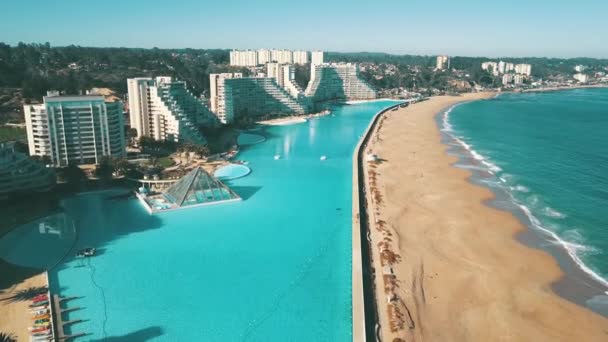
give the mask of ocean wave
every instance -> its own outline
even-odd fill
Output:
[[[545,207],[542,211],[542,212],[544,215],[549,217],[562,219],[566,217],[566,215],[550,207]]]
[[[608,281],[588,267],[582,260],[579,254],[584,253],[595,252],[596,250],[592,247],[576,242],[568,241],[562,238],[553,231],[543,226],[538,218],[535,217],[528,206],[518,203],[513,199],[518,206],[524,213],[530,222],[532,227],[544,233],[550,237],[553,243],[557,244],[564,248],[573,261],[576,263],[578,267],[594,279],[603,285],[608,287]]]
[[[518,185],[510,187],[510,190],[518,192],[527,193],[531,192],[530,191],[530,189],[525,186],[521,185]]]
[[[580,269],[594,279],[608,288],[608,280],[604,278],[593,270],[582,261],[579,255],[598,252],[595,248],[584,244],[584,239],[577,230],[568,230],[566,235],[562,239],[557,233],[543,225],[541,221],[533,214],[531,209],[526,205],[519,202],[514,196],[514,192],[530,193],[530,189],[522,185],[515,185],[507,188],[512,191],[507,191],[512,203],[523,212],[529,221],[532,228],[547,235],[551,243],[561,246]],[[441,131],[448,132],[449,136],[469,153],[472,157],[488,168],[489,172],[497,177],[502,183],[509,184],[515,183],[516,179],[513,175],[505,174],[497,175],[502,169],[477,152],[468,144],[458,137],[453,134],[453,128],[449,121],[449,114],[456,105],[446,110],[443,115]],[[545,207],[541,212],[544,215],[555,218],[564,218],[567,216],[549,207]],[[536,194],[526,197],[526,203],[532,207],[538,207],[540,200]],[[485,182],[490,186],[493,186],[489,182]],[[495,181],[494,184],[500,184]]]

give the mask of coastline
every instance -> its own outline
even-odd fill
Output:
[[[498,340],[506,338],[510,340],[605,340],[608,320],[557,295],[553,290],[553,284],[565,277],[556,260],[546,251],[529,248],[518,242],[528,229],[512,214],[485,205],[495,197],[490,190],[468,182],[472,172],[452,166],[458,159],[445,153],[448,147],[441,142],[441,134],[435,119],[437,114],[457,103],[491,97],[494,93],[465,95],[460,97],[438,97],[385,115],[386,125],[379,125],[369,149],[385,161],[375,165],[365,163],[369,190],[366,198],[374,216],[370,221],[372,241],[376,274],[376,293],[383,339],[389,342],[396,338],[411,340]],[[392,262],[387,265],[388,256],[392,256]]]
[[[508,212],[515,216],[526,229],[516,234],[517,241],[528,247],[544,251],[554,257],[558,263],[562,272],[562,277],[550,284],[555,293],[562,297],[608,318],[608,306],[606,302],[608,295],[608,281],[596,273],[583,262],[570,242],[565,241],[552,231],[542,226],[536,215],[525,205],[515,200],[510,193],[503,189],[489,186],[489,182],[493,182],[492,178],[488,171],[479,169],[478,167],[492,169],[497,166],[487,162],[485,157],[452,134],[448,116],[452,109],[467,102],[460,102],[440,111],[436,116],[436,122],[441,132],[442,142],[446,145],[448,154],[457,157],[458,161],[453,166],[470,171],[471,175],[468,180],[471,184],[486,188],[494,194],[493,198],[483,201],[487,206],[499,210]],[[500,205],[501,200],[512,204],[514,208],[506,208]],[[569,88],[552,90],[575,90]],[[581,89],[598,87],[582,87]]]
[[[566,86],[546,87],[542,88],[528,89],[521,91],[522,93],[539,92],[548,92],[552,91],[571,90],[577,89],[598,88],[608,88],[608,84],[591,84],[587,85],[584,85]]]

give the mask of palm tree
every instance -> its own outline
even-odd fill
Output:
[[[0,342],[17,342],[17,339],[15,335],[11,333],[8,333],[0,332]]]

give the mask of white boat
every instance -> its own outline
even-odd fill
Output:
[[[320,157],[320,160],[323,161],[327,159],[327,156],[324,155]]]
[[[281,156],[277,154],[277,155],[274,156],[274,160],[278,160],[282,157]]]

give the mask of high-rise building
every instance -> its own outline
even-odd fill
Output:
[[[293,52],[289,50],[278,50],[274,49],[270,51],[271,57],[271,62],[276,62],[282,64],[289,64],[293,63]]]
[[[499,74],[504,74],[506,69],[506,62],[502,61],[499,61],[498,66],[498,70]]]
[[[257,51],[257,59],[258,64],[265,64],[271,61],[271,55],[270,50],[264,49],[260,49],[258,50]]]
[[[268,63],[266,77],[274,78],[278,85],[286,90],[295,98],[303,96],[303,92],[301,88],[296,84],[295,79],[295,71],[293,65],[287,64],[272,63]]]
[[[294,51],[293,54],[293,63],[296,64],[307,64],[308,62],[308,52],[299,50],[300,51]]]
[[[340,63],[338,64],[328,64],[314,65],[314,77],[311,79],[305,92],[306,96],[310,97],[313,103],[338,100],[351,100],[372,99],[377,97],[377,93],[359,74],[358,65],[349,63]]]
[[[242,73],[222,73],[220,74],[210,74],[210,103],[211,111],[215,114],[219,121],[225,124],[229,123],[226,116],[225,105],[226,104],[225,97],[225,80],[233,78],[242,78]],[[271,63],[267,64],[270,65]]]
[[[512,74],[504,74],[502,78],[502,83],[503,85],[507,85],[513,83],[514,77],[514,75]]]
[[[482,69],[491,72],[495,75],[498,75],[498,63],[494,62],[483,62],[481,65]]]
[[[586,70],[587,68],[586,66],[582,65],[576,65],[575,68],[574,68],[576,72],[580,73]]]
[[[445,55],[440,55],[436,57],[436,70],[440,70],[449,69],[450,61],[449,56]]]
[[[52,168],[47,168],[40,162],[36,161],[25,154],[16,151],[13,143],[8,142],[0,143],[0,199],[4,199],[13,194],[26,194],[29,192],[41,192],[49,190],[55,185],[55,174]]]
[[[529,64],[517,64],[514,69],[517,74],[520,74],[530,76],[531,74],[531,65]]]
[[[263,78],[259,78],[249,77],[245,78],[225,77],[223,89],[224,107],[218,106],[218,110],[215,114],[221,122],[228,124],[242,117],[252,117],[270,115],[283,115],[304,114],[310,112],[305,99],[300,99],[293,96],[286,90],[277,84],[276,79],[267,77]]]
[[[154,78],[135,78],[127,80],[129,96],[129,103],[131,127],[137,129],[137,137],[146,136],[159,140],[185,141],[197,144],[206,144],[206,140],[199,130],[199,126],[210,126],[216,123],[215,118],[204,104],[188,90],[185,82],[177,81],[169,77],[158,77]]]
[[[587,83],[589,80],[589,76],[585,74],[579,73],[578,73],[574,75],[573,78],[581,83]]]
[[[505,66],[505,73],[507,73],[511,72],[515,70],[515,67],[513,63],[506,63]]]
[[[519,85],[523,84],[526,80],[526,76],[523,74],[518,74],[514,76],[513,79],[515,85]]]
[[[258,51],[250,50],[231,50],[230,53],[230,65],[237,66],[256,66],[259,64],[258,57]]]
[[[119,101],[110,102],[105,100],[103,96],[95,95],[63,96],[55,94],[44,97],[44,103],[37,105],[25,105],[24,108],[30,154],[34,156],[48,157],[54,166],[64,166],[71,164],[99,163],[100,159],[105,156],[125,156],[125,142],[123,116],[123,104]]]
[[[323,51],[312,51],[311,54],[311,64],[314,65],[319,65],[324,63],[324,55]]]

